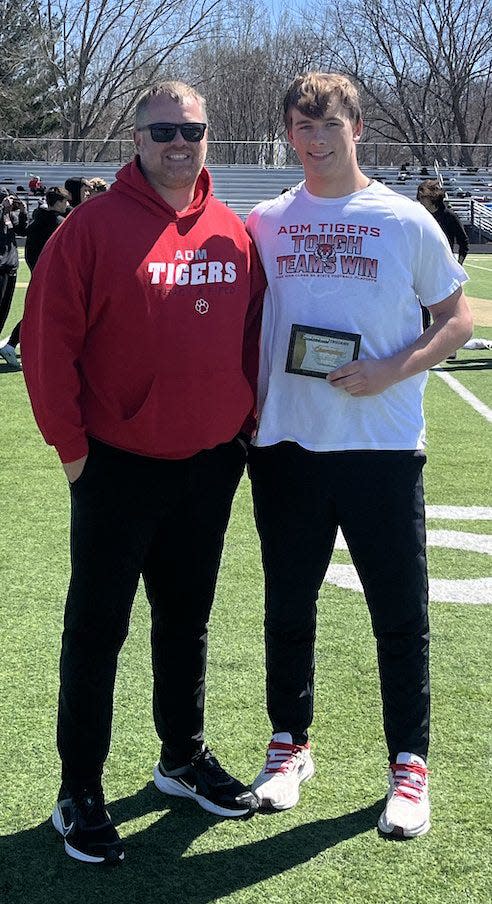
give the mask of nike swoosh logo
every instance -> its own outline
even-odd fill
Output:
[[[66,826],[62,817],[62,824],[64,835],[69,834],[69,832],[73,829],[74,825],[74,821],[72,821],[70,825]]]
[[[197,789],[196,786],[193,786],[189,784],[183,780],[181,780],[182,784],[190,790],[191,792],[196,793],[197,793]]]

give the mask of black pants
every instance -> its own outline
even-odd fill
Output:
[[[426,758],[429,738],[429,633],[427,607],[428,597],[422,469],[426,456],[411,452],[368,452],[312,453],[289,441],[277,445],[250,450],[250,464],[256,520],[261,540],[266,589],[266,616],[267,706],[274,731],[287,731],[300,741],[304,740],[313,715],[314,650],[317,596],[332,554],[338,525],[342,529],[365,592],[377,645],[385,731],[391,761],[399,751],[409,751]]]
[[[17,275],[17,269],[9,269],[5,270],[0,270],[0,335],[8,317],[10,311],[16,283]]]
[[[9,339],[9,343],[15,349],[19,343],[20,337],[20,332],[22,321],[19,321],[15,326],[13,330],[11,331]]]
[[[61,673],[58,725],[58,746],[62,762],[62,779],[71,790],[99,782],[110,743],[114,685],[118,655],[127,634],[131,609],[139,578],[142,573],[151,607],[155,722],[167,762],[182,766],[202,747],[208,622],[231,503],[245,464],[245,452],[239,442],[235,440],[184,460],[160,460],[140,457],[91,440],[88,460],[80,478],[71,486],[72,504],[71,546],[72,572],[66,607],[60,669]]]

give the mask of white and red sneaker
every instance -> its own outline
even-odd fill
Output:
[[[396,763],[390,764],[389,775],[389,787],[386,806],[378,821],[378,828],[384,833],[403,838],[410,838],[425,834],[430,828],[430,807],[428,791],[428,771],[424,760],[417,755],[406,752],[398,753]]]
[[[274,734],[268,748],[265,766],[253,782],[252,789],[258,799],[261,808],[267,809],[284,810],[294,807],[299,799],[299,787],[302,782],[311,778],[315,770],[311,755],[309,742],[304,745],[295,745],[290,733],[283,732]]]

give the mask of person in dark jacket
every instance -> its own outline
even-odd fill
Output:
[[[66,214],[70,198],[69,192],[65,189],[60,187],[52,187],[46,193],[46,208],[40,207],[34,210],[32,220],[27,229],[25,251],[25,258],[30,270],[32,271],[44,246],[57,227],[62,223]]]
[[[27,223],[27,208],[23,201],[11,195],[6,187],[0,187],[0,334],[8,317],[10,310],[15,288],[19,262],[16,235],[26,235]],[[13,368],[20,369],[15,352],[7,342],[0,346],[0,354]]]
[[[52,187],[46,193],[46,199],[47,207],[39,207],[34,210],[32,221],[26,230],[25,258],[31,273],[44,246],[57,227],[63,222],[69,202],[70,195],[66,189],[59,187]],[[4,345],[0,349],[0,354],[13,366],[19,367],[15,350],[19,342],[21,325],[22,321],[18,321]]]
[[[453,252],[456,243],[458,247],[458,263],[462,265],[469,251],[469,240],[459,216],[444,203],[445,192],[437,180],[426,180],[420,184],[417,190],[417,199],[434,217],[446,236]],[[431,321],[430,314],[427,308],[422,307],[423,328],[428,329]],[[449,362],[457,359],[457,351],[446,358]]]
[[[447,237],[452,251],[454,252],[455,243],[458,247],[458,262],[462,265],[469,251],[469,239],[458,215],[444,203],[445,191],[439,184],[437,180],[426,180],[419,185],[417,192],[417,199],[434,217]]]

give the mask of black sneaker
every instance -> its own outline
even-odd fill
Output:
[[[72,794],[62,785],[52,816],[52,822],[55,829],[64,837],[66,854],[77,860],[90,863],[116,863],[124,859],[123,845],[105,807],[102,789],[91,791],[86,789],[77,794]]]
[[[214,814],[225,817],[239,817],[249,815],[258,810],[258,802],[254,794],[244,785],[225,771],[206,747],[202,752],[195,756],[189,765],[178,769],[166,770],[160,761],[155,767],[153,774],[156,787],[163,793],[193,799],[204,809]]]

